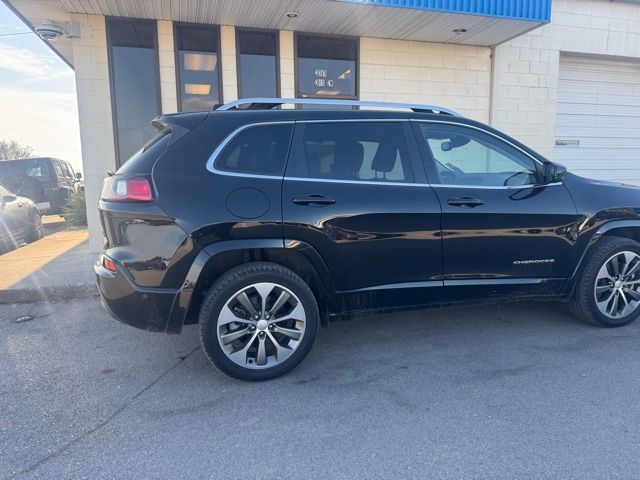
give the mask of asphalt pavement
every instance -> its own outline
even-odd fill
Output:
[[[321,331],[313,351],[297,369],[283,377],[259,384],[232,380],[211,367],[200,349],[196,327],[188,327],[181,336],[147,333],[111,321],[95,297],[52,304],[0,305],[0,479],[120,479],[191,478],[214,479],[358,479],[362,478],[409,479],[640,479],[640,323],[618,329],[600,329],[575,321],[559,303],[532,303],[440,309],[417,313],[375,316],[335,324]]]

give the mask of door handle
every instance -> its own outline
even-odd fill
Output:
[[[458,206],[474,208],[473,207],[484,205],[484,201],[480,199],[473,198],[467,197],[457,198],[450,199],[446,202],[452,206]]]
[[[23,208],[23,204],[22,202],[18,202],[17,205],[17,206],[21,208],[22,206]]]
[[[292,199],[292,201],[294,204],[306,206],[323,206],[335,204],[336,200],[334,198],[326,197],[322,195],[311,195],[307,196],[297,196]]]

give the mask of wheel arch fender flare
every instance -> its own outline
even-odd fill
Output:
[[[598,243],[601,238],[606,235],[611,233],[615,234],[615,230],[632,229],[637,229],[639,239],[640,237],[640,219],[636,220],[625,220],[620,219],[609,221],[599,226],[596,231],[591,237],[579,258],[575,268],[571,277],[572,281],[576,279],[585,261],[589,254]]]
[[[319,253],[309,244],[295,240],[270,239],[266,238],[217,242],[204,246],[194,259],[181,286],[178,291],[173,302],[167,325],[167,333],[179,334],[186,320],[194,314],[195,303],[193,299],[201,294],[208,288],[207,281],[212,279],[210,272],[215,271],[219,264],[225,265],[230,256],[235,256],[236,260],[232,266],[242,263],[237,261],[238,256],[249,256],[248,261],[271,261],[282,265],[301,275],[305,279],[305,269],[314,269],[309,274],[314,276],[317,280],[315,287],[322,289],[322,296],[326,299],[331,298],[335,292],[335,285],[332,277],[325,263]],[[266,258],[251,258],[260,252],[266,254]],[[219,274],[231,268],[222,267]],[[320,305],[322,299],[318,299]]]

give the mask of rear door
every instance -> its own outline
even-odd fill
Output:
[[[575,226],[579,217],[570,194],[561,182],[542,186],[536,160],[500,137],[476,127],[448,122],[421,122],[415,121],[416,133],[424,149],[433,186],[443,208],[442,221],[445,295],[454,297],[521,292],[538,293],[561,287],[575,264]]]
[[[283,185],[283,224],[285,240],[302,241],[310,245],[322,256],[332,275],[337,290],[344,293],[350,309],[423,304],[441,297],[442,256],[440,234],[440,206],[432,189],[428,186],[415,141],[408,121],[359,121],[317,121],[297,122]]]

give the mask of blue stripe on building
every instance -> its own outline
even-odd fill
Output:
[[[497,17],[536,22],[549,22],[551,15],[551,0],[337,0],[339,1],[379,6],[407,8],[411,9],[435,11],[446,13],[455,13]]]

